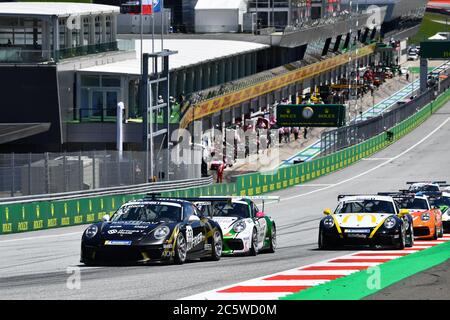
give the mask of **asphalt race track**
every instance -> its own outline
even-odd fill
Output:
[[[177,299],[220,287],[350,253],[351,251],[317,251],[318,223],[325,207],[335,208],[337,194],[373,193],[380,191],[393,191],[404,187],[407,180],[450,180],[450,102],[418,128],[388,148],[348,168],[316,180],[306,185],[293,187],[273,194],[281,196],[282,202],[266,204],[266,213],[276,219],[278,234],[278,249],[275,254],[261,254],[255,257],[224,257],[218,262],[192,262],[181,266],[169,265],[86,267],[79,263],[80,239],[85,226],[72,227],[4,236],[0,236],[0,299]],[[81,289],[68,289],[66,283],[69,276],[66,268],[79,266],[81,270]],[[426,297],[426,286],[421,296]]]

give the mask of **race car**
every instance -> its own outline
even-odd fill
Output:
[[[223,233],[223,254],[228,255],[243,254],[256,255],[260,252],[266,251],[271,253],[275,252],[277,243],[276,239],[276,225],[274,219],[264,214],[264,202],[267,200],[274,200],[279,201],[279,197],[275,196],[268,196],[238,197],[227,197],[208,197],[190,198],[204,215],[209,217],[219,224]],[[262,200],[262,210],[259,209],[255,203],[256,200]]]
[[[333,213],[330,208],[324,210],[325,217],[321,219],[319,227],[319,236],[318,243],[319,249],[327,249],[340,246],[349,245],[369,245],[373,247],[388,246],[392,246],[398,249],[402,249],[413,246],[413,234],[409,224],[408,211],[399,209],[391,196],[370,195],[340,195],[338,198],[338,205]]]
[[[442,222],[444,231],[449,232],[450,230],[450,209],[449,211],[450,203],[450,193],[446,192],[442,192],[440,195],[430,196],[428,197],[429,203],[430,201],[431,206],[437,207],[441,210],[442,216]]]
[[[427,196],[423,195],[405,192],[400,192],[391,194],[398,207],[402,209],[408,210],[413,219],[413,223],[414,237],[420,239],[436,239],[443,236],[443,229],[440,209],[431,207]]]
[[[405,184],[410,185],[408,190],[407,191],[411,193],[416,193],[420,192],[423,194],[429,195],[438,194],[441,192],[441,187],[448,186],[446,182],[447,181],[432,181],[434,182],[428,181],[410,181]],[[400,190],[401,192],[405,192],[405,190]]]
[[[110,218],[107,214],[101,222],[92,224],[83,233],[81,245],[81,262],[87,265],[116,262],[137,262],[144,263],[156,261],[171,261],[177,264],[183,264],[186,260],[197,259],[219,260],[222,254],[223,238],[219,224],[202,214],[192,202],[173,198],[160,198],[159,195],[152,194],[143,199],[130,201],[121,206]]]

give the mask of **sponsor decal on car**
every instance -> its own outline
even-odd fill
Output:
[[[128,246],[132,244],[132,241],[112,240],[106,240],[104,244],[107,245],[125,246]]]

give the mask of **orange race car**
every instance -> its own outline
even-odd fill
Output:
[[[444,235],[442,219],[442,213],[440,209],[431,206],[426,195],[417,195],[409,193],[401,192],[396,195],[392,195],[400,209],[408,209],[413,218],[413,227],[414,237],[420,239],[431,239],[436,240]]]

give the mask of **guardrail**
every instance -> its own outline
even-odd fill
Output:
[[[4,198],[0,199],[0,204],[5,204],[26,203],[38,201],[67,200],[71,199],[101,196],[108,195],[140,194],[152,192],[158,192],[169,191],[175,189],[183,189],[187,188],[211,185],[213,182],[213,176],[209,176],[204,178],[175,181],[160,182],[139,184],[137,185],[122,186],[83,191],[79,191],[60,193],[41,195],[24,196],[11,198]]]

